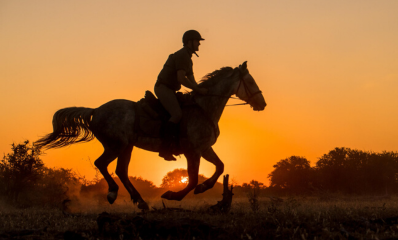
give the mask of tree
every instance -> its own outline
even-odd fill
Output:
[[[62,168],[58,169],[44,167],[42,176],[37,182],[36,187],[32,190],[34,190],[35,194],[30,193],[30,195],[36,195],[36,199],[41,203],[50,204],[59,204],[63,200],[72,198],[78,196],[82,185],[79,177],[70,169],[66,169]],[[32,198],[35,196],[29,196]]]
[[[366,155],[354,152],[349,148],[336,148],[333,150],[329,151],[329,153],[324,155],[320,158],[316,164],[316,168],[318,173],[319,182],[323,189],[335,192],[339,191],[344,192],[344,191],[349,192],[351,191],[347,189],[352,189],[353,183],[356,180],[352,179],[360,174],[356,172],[361,170],[358,169],[366,159]]]
[[[161,185],[162,188],[178,188],[185,187],[188,183],[189,179],[188,177],[188,173],[186,169],[173,169],[175,170],[169,172],[163,177]],[[198,177],[198,182],[200,183],[208,179],[201,174],[199,174]]]
[[[397,176],[398,170],[398,153],[390,152],[376,153],[357,150],[353,150],[349,148],[336,148],[328,153],[323,155],[316,164],[317,180],[324,189],[333,192],[339,192],[351,194],[385,194],[395,190],[398,186]]]
[[[397,191],[398,185],[398,178],[397,180],[398,172],[398,153],[390,152],[383,152],[381,153],[369,153],[368,156],[367,161],[362,174],[364,179],[367,180],[361,183],[366,187],[367,191],[378,194],[389,194]]]
[[[282,160],[272,167],[276,168],[269,174],[268,178],[270,178],[270,187],[284,189],[289,192],[294,193],[302,193],[308,190],[311,180],[312,170],[310,166],[310,162],[305,158],[296,156],[292,156]]]
[[[183,169],[174,169],[174,170],[167,173],[166,176],[163,177],[162,182],[160,186],[163,188],[172,188],[177,187],[186,186],[188,182],[188,175],[187,170]]]
[[[19,145],[12,144],[12,152],[4,156],[0,163],[0,175],[1,183],[3,184],[2,189],[7,197],[8,196],[11,200],[16,201],[18,200],[18,195],[25,189],[29,187],[34,185],[40,178],[43,173],[44,165],[40,157],[41,153],[40,149],[33,145],[29,146],[29,141],[25,141],[24,144],[17,144]]]

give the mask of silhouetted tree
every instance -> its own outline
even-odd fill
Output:
[[[163,177],[161,185],[162,188],[177,188],[184,187],[187,185],[188,181],[188,173],[186,169],[173,169],[175,170],[169,172]],[[199,174],[198,177],[198,183],[200,183],[208,179],[201,174]]]
[[[383,152],[381,153],[369,153],[368,156],[366,165],[364,166],[363,177],[367,179],[363,183],[366,187],[367,191],[370,192],[380,194],[389,194],[393,192],[397,192],[398,188],[398,181],[397,177],[398,173],[398,153],[390,152]]]
[[[36,186],[32,189],[36,193],[28,193],[32,195],[36,195],[36,199],[42,203],[51,205],[58,204],[64,200],[69,199],[75,197],[79,195],[80,188],[82,184],[80,178],[70,169],[66,169],[62,168],[58,169],[52,168],[48,168],[44,167],[42,176],[37,182]]]
[[[350,194],[380,194],[396,190],[398,186],[396,176],[398,172],[398,154],[392,152],[374,153],[357,150],[353,150],[349,148],[336,148],[328,153],[323,155],[316,164],[317,179],[319,184],[324,189],[333,192],[340,192]]]
[[[4,156],[0,163],[0,176],[2,185],[2,189],[5,194],[13,201],[18,201],[18,197],[21,192],[25,189],[30,187],[34,185],[38,180],[42,176],[44,168],[44,164],[40,158],[41,152],[38,148],[33,145],[29,146],[29,141],[26,141],[22,144],[16,145],[13,143],[11,148],[13,152]]]
[[[163,177],[162,182],[160,187],[163,188],[169,189],[173,191],[178,191],[185,187],[186,187],[188,179],[188,174],[186,169],[173,169],[175,170],[169,172]],[[200,194],[200,197],[210,197],[219,196],[219,194],[222,194],[223,188],[223,184],[218,182],[217,182],[212,189],[207,190],[205,193]],[[199,184],[207,180],[208,178],[199,173],[198,178],[198,184]],[[187,196],[187,197],[191,197],[194,195],[192,190]]]
[[[296,156],[292,156],[278,162],[274,167],[275,169],[269,174],[268,178],[270,178],[270,187],[275,188],[279,188],[283,189],[288,192],[295,193],[305,193],[308,189],[311,181],[312,171],[310,166],[310,162],[305,158]]]
[[[178,187],[182,186],[187,185],[187,182],[184,182],[184,179],[188,179],[188,174],[186,169],[174,169],[174,170],[167,173],[166,176],[163,177],[161,185],[162,188],[171,188]]]
[[[317,171],[319,172],[318,177],[320,177],[319,182],[323,188],[330,190],[334,192],[342,189],[343,185],[348,183],[349,180],[347,176],[348,166],[347,160],[349,156],[350,149],[346,148],[336,148],[328,153],[329,154],[324,154],[318,161],[316,164]]]

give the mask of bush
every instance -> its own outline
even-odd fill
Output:
[[[26,141],[22,144],[17,145],[13,143],[11,148],[12,152],[4,156],[0,163],[0,193],[3,197],[5,201],[13,205],[21,206],[46,205],[59,205],[64,200],[72,195],[77,194],[80,189],[80,179],[69,169],[53,169],[45,167],[41,159],[42,151],[34,145],[29,145],[29,141]]]
[[[12,153],[8,154],[4,156],[0,163],[0,167],[1,191],[3,196],[6,196],[7,200],[11,202],[18,202],[20,194],[25,191],[32,188],[37,182],[43,174],[44,165],[42,161],[39,157],[41,155],[41,151],[33,145],[31,146],[29,145],[29,141],[25,141],[24,144],[17,144],[19,145],[12,144]]]

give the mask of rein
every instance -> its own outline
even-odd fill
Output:
[[[213,94],[207,94],[204,96],[212,96],[225,98],[232,99],[236,99],[240,100],[242,99],[230,96],[217,95]],[[246,102],[244,103],[235,104],[225,105],[227,106],[231,106],[246,105],[250,103]]]
[[[261,90],[251,93],[244,79],[245,76],[242,76],[241,72],[240,74],[240,80],[239,85],[235,94],[239,91],[240,88],[242,83],[243,83],[243,85],[246,95],[249,96],[247,100],[247,101],[242,99],[230,96],[226,96],[213,94],[207,94],[204,96],[210,96],[221,97],[231,99],[236,99],[241,100],[246,102],[244,103],[235,104],[225,105],[228,106],[235,106],[251,104],[250,103],[251,100],[255,95],[263,93],[262,92]]]

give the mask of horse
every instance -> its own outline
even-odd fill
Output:
[[[215,144],[220,133],[218,123],[229,98],[234,94],[240,99],[251,106],[255,111],[263,111],[266,105],[263,95],[247,68],[247,61],[235,68],[224,67],[206,75],[198,85],[208,89],[206,96],[193,92],[185,93],[191,94],[195,104],[182,108],[183,115],[179,127],[179,148],[173,155],[184,154],[187,160],[188,183],[185,188],[177,192],[167,191],[160,198],[181,201],[193,188],[195,194],[202,193],[213,187],[224,170],[224,165],[211,146]],[[108,165],[117,158],[116,173],[129,193],[133,202],[139,209],[146,210],[150,208],[129,180],[128,175],[128,168],[132,151],[134,146],[148,151],[159,152],[162,141],[161,137],[146,136],[135,131],[134,124],[137,120],[138,114],[133,101],[118,99],[104,104],[97,108],[71,107],[58,110],[53,117],[53,132],[34,142],[37,147],[49,149],[62,147],[79,142],[87,142],[95,138],[100,141],[105,151],[94,163],[104,177],[108,184],[108,190],[107,199],[111,205],[116,199],[119,187],[106,169]],[[198,172],[201,157],[215,165],[216,169],[214,173],[209,179],[198,185]]]

